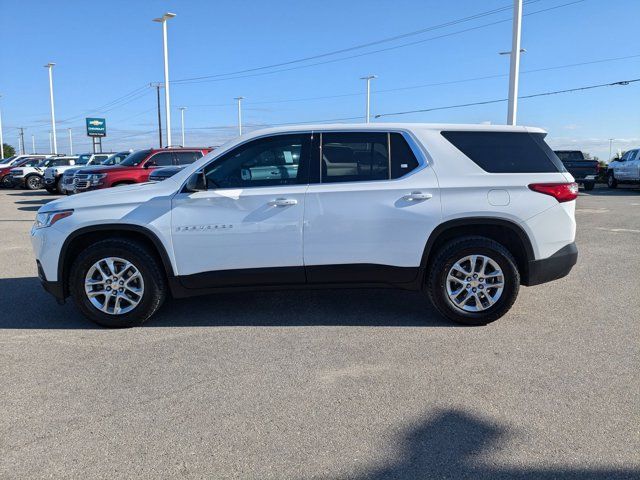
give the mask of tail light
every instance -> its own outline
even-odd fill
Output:
[[[560,203],[575,200],[578,195],[578,184],[574,182],[572,183],[542,183],[530,184],[529,187],[532,191],[552,196]]]

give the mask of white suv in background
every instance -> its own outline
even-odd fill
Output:
[[[63,166],[47,168],[44,175],[44,182],[45,188],[49,193],[56,194],[64,194],[65,190],[63,184],[63,175],[65,171],[74,168],[97,165],[109,158],[114,153],[93,153],[81,154],[74,158],[74,161]]]
[[[305,287],[394,287],[426,292],[439,313],[462,324],[480,325],[496,320],[512,307],[521,285],[534,285],[566,276],[577,261],[574,215],[578,186],[544,140],[545,132],[537,128],[471,125],[386,124],[297,126],[257,131],[226,144],[163,182],[133,185],[91,192],[50,202],[40,209],[31,233],[41,282],[61,302],[70,295],[84,315],[104,326],[138,326],[158,309],[168,293],[180,297],[238,289],[281,289]]]
[[[640,149],[634,149],[626,152],[620,159],[612,161],[608,164],[607,179],[607,183],[610,188],[616,188],[620,184],[631,184],[640,185]]]

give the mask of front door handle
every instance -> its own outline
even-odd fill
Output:
[[[403,195],[403,199],[407,201],[416,201],[427,200],[431,198],[432,198],[432,194],[428,193],[424,193],[419,191],[416,191],[404,196]]]
[[[283,206],[288,206],[297,205],[298,201],[295,199],[283,198],[279,198],[269,202],[269,205],[278,207]]]

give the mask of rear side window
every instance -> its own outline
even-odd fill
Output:
[[[322,133],[321,183],[368,181],[389,179],[388,137],[386,133],[375,133]]]
[[[165,166],[169,166],[173,165],[173,152],[163,152],[155,155],[150,158],[149,162],[154,165],[160,167]]]
[[[391,164],[391,178],[394,179],[399,178],[416,169],[419,165],[419,163],[410,147],[403,136],[399,133],[390,133],[390,140]]]
[[[200,151],[192,151],[188,152],[177,152],[175,153],[177,160],[177,165],[183,165],[190,164],[194,162],[203,156]]]
[[[459,150],[485,171],[492,173],[542,173],[566,171],[562,163],[545,142],[543,134],[520,132],[492,132],[470,131],[442,131],[442,135]]]

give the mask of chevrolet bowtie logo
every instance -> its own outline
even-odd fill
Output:
[[[93,120],[89,122],[89,124],[95,126],[99,126],[103,124],[104,123],[98,120]]]

